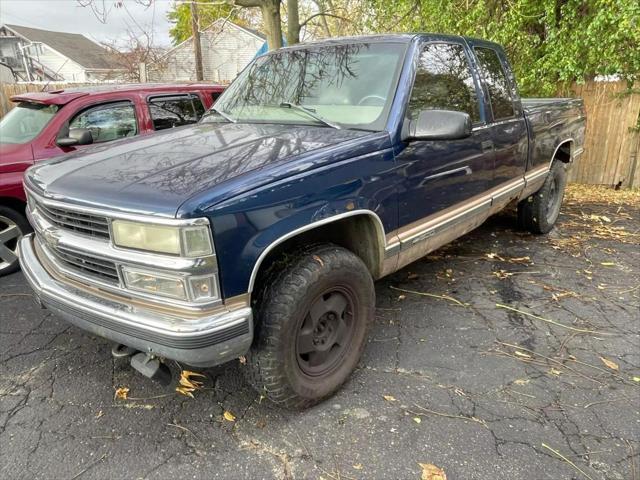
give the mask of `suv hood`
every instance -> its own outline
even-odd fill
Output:
[[[45,196],[87,206],[173,217],[182,203],[198,193],[251,171],[261,170],[312,151],[355,140],[371,134],[363,131],[339,130],[320,127],[261,124],[204,123],[134,139],[101,145],[36,165],[27,172],[26,184]]]

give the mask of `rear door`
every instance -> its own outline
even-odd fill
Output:
[[[405,123],[417,117],[421,110],[436,109],[462,111],[469,114],[473,123],[473,134],[469,137],[457,140],[411,141],[396,157],[405,178],[399,193],[399,225],[403,226],[422,223],[425,218],[439,213],[448,208],[486,192],[492,179],[494,156],[490,133],[484,126],[484,120],[478,95],[479,83],[470,66],[468,48],[463,41],[426,41],[420,48],[413,88],[405,117]]]
[[[496,187],[523,176],[526,169],[528,141],[528,133],[525,119],[515,81],[504,53],[500,47],[492,43],[475,40],[469,40],[475,55],[483,86],[484,104],[486,109],[485,114],[488,121],[486,126],[488,130],[495,149],[495,172],[490,186]]]

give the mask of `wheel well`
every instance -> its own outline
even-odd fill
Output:
[[[0,197],[0,206],[5,206],[10,208],[14,210],[23,215],[25,214],[26,203],[19,199],[12,197]]]
[[[571,154],[572,146],[573,142],[569,140],[570,141],[566,141],[557,147],[556,151],[552,160],[552,161],[557,159],[565,163],[571,163]]]
[[[252,277],[252,283],[249,287],[250,290],[260,283],[264,275],[268,271],[275,261],[281,258],[287,253],[303,245],[327,243],[333,243],[349,250],[355,254],[363,261],[374,278],[379,277],[384,251],[384,233],[381,225],[372,215],[364,214],[358,214],[320,225],[300,233],[278,244],[268,252],[259,265],[257,274]]]

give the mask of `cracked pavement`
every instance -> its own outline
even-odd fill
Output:
[[[640,203],[635,195],[626,202],[590,202],[571,194],[557,228],[547,236],[535,236],[516,231],[512,214],[502,213],[460,240],[376,283],[377,311],[368,346],[357,371],[335,397],[305,412],[282,411],[262,399],[243,382],[239,362],[206,370],[205,388],[189,399],[135,374],[126,361],[111,359],[109,343],[70,326],[35,305],[20,272],[0,279],[0,479],[274,478],[343,479],[387,478],[420,479],[420,462],[440,466],[450,479],[565,479],[640,480]],[[130,387],[128,400],[113,398],[116,387]],[[223,419],[225,410],[236,416],[235,423]],[[617,370],[607,366],[601,357],[619,366]]]

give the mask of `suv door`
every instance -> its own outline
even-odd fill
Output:
[[[416,117],[420,110],[437,109],[463,111],[470,115],[474,128],[471,136],[458,140],[410,141],[396,157],[405,178],[399,192],[399,225],[415,230],[429,217],[437,216],[448,208],[466,201],[487,191],[492,177],[494,155],[489,132],[485,129],[478,96],[479,82],[470,67],[468,47],[462,42],[448,41],[427,42],[419,49],[415,79],[404,122]]]
[[[491,183],[493,188],[523,176],[526,169],[528,141],[528,131],[521,104],[514,79],[502,49],[494,44],[478,41],[470,40],[478,63],[478,67],[482,80],[486,111],[488,122],[487,126],[494,144],[496,158],[494,177]]]

